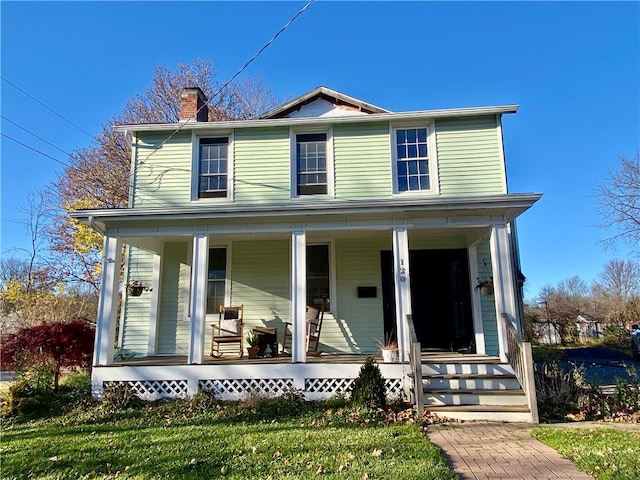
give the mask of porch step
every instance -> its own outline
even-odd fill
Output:
[[[423,354],[423,362],[421,370],[424,406],[429,412],[445,417],[463,420],[485,420],[527,422],[531,419],[526,396],[510,365],[503,363],[496,357],[478,356],[471,358],[467,356],[447,358],[438,357],[436,361],[426,362]]]
[[[425,407],[428,412],[443,417],[460,420],[481,420],[492,421],[515,422],[521,422],[525,423],[530,421],[530,412],[528,406],[488,405],[446,405],[444,406],[430,405]]]

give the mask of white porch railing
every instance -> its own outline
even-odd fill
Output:
[[[413,394],[412,398],[413,402],[416,407],[417,414],[420,416],[424,413],[424,404],[422,378],[421,345],[417,340],[415,329],[411,314],[409,314],[404,317],[408,327],[410,347],[409,352],[409,357],[411,369]]]
[[[507,354],[507,358],[513,370],[525,393],[531,414],[531,423],[538,424],[539,420],[535,387],[534,371],[534,367],[532,355],[531,342],[524,342],[521,332],[516,327],[510,316],[506,313],[502,313],[502,318],[506,326],[508,350]]]

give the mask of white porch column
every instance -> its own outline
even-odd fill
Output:
[[[122,257],[122,244],[121,239],[105,235],[103,247],[103,255],[100,293],[97,316],[93,362],[93,366],[106,366],[112,364],[113,360],[118,304],[120,272]]]
[[[208,252],[208,234],[200,233],[194,236],[193,245],[193,256],[191,277],[190,318],[189,348],[188,351],[188,364],[202,364],[204,360],[204,340],[205,336],[204,332],[206,316],[207,286]]]
[[[153,267],[151,289],[151,297],[150,312],[147,356],[153,356],[156,354],[159,316],[160,286],[160,278],[162,263],[161,264],[162,258],[159,254],[154,254],[153,261]]]
[[[411,306],[410,274],[409,267],[409,256],[408,233],[406,227],[398,227],[393,229],[393,263],[394,279],[396,323],[396,328],[400,360],[403,361],[409,361],[409,354],[411,341],[405,316],[412,313]]]
[[[502,313],[506,313],[514,320],[518,318],[517,304],[515,298],[515,285],[513,268],[511,260],[508,226],[506,223],[502,223],[493,225],[491,233],[490,243],[492,263],[492,267],[494,279],[494,293],[497,319],[498,323],[498,336],[501,360],[506,362],[508,349],[507,342],[505,321],[502,317]]]
[[[306,283],[306,233],[303,231],[294,231],[292,235],[291,286],[291,304],[292,338],[292,363],[302,363],[306,362],[306,293],[307,288]]]

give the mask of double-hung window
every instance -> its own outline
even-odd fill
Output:
[[[226,198],[228,195],[228,171],[229,141],[228,137],[220,137],[216,138],[199,138],[199,145],[198,162],[199,166],[198,189],[198,198]]]
[[[418,127],[416,128],[401,128],[395,129],[395,161],[397,188],[397,192],[419,191],[432,190],[432,180],[430,176],[430,161],[428,144],[429,134],[427,127]]]
[[[296,134],[296,195],[308,195],[327,194],[327,133],[310,133],[308,134]]]
[[[226,248],[209,248],[208,269],[207,292],[207,301],[206,314],[217,314],[221,305],[225,306],[226,284],[227,258]]]

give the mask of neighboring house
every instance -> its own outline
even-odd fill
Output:
[[[401,363],[380,365],[393,394],[410,395],[409,365],[413,318],[415,335],[426,352],[469,352],[500,365],[508,360],[509,331],[518,339],[523,323],[519,264],[514,220],[538,200],[541,194],[508,192],[502,136],[502,115],[517,113],[517,105],[394,113],[321,86],[253,120],[206,122],[204,93],[196,87],[183,90],[180,123],[117,126],[132,144],[132,161],[129,209],[77,211],[71,215],[104,235],[104,259],[92,381],[97,393],[111,382],[127,381],[143,396],[188,396],[201,389],[212,389],[225,398],[236,398],[254,391],[276,394],[292,387],[301,389],[309,399],[328,396],[347,389],[366,355],[377,353],[376,341],[392,335],[398,341]],[[217,318],[219,305],[244,305],[245,332],[256,327],[276,328],[281,343],[285,321],[294,324],[291,356],[249,361],[226,355],[221,359],[210,358],[211,324]],[[305,307],[325,301],[327,306],[320,338],[322,356],[308,357],[305,347]],[[141,282],[150,289],[135,297],[123,292],[117,346],[127,355],[114,357],[122,246],[125,250],[124,283]],[[481,295],[478,281],[492,281],[492,294]]]

